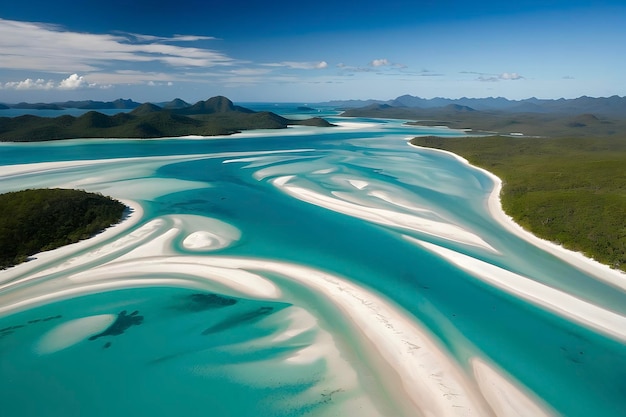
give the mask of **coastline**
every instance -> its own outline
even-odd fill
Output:
[[[136,225],[143,217],[144,212],[142,206],[138,203],[132,200],[115,198],[127,207],[127,213],[119,222],[108,227],[92,237],[48,251],[39,252],[29,257],[27,261],[13,266],[4,270],[0,270],[0,291],[5,289],[10,286],[27,281],[33,277],[30,276],[20,279],[21,276],[28,275],[35,269],[40,268],[44,263],[60,258],[58,257],[67,256],[112,238]]]
[[[262,299],[280,299],[283,295],[273,283],[258,272],[280,275],[320,295],[333,305],[358,336],[369,364],[388,389],[386,394],[375,392],[369,395],[387,397],[402,416],[433,415],[444,417],[455,417],[471,415],[493,416],[495,410],[502,416],[521,416],[506,404],[532,403],[539,412],[538,416],[552,414],[535,402],[526,390],[509,378],[504,385],[490,376],[500,373],[490,365],[480,376],[467,373],[427,330],[414,318],[383,296],[356,284],[347,279],[305,266],[272,260],[250,258],[181,256],[171,253],[170,248],[173,242],[189,232],[174,215],[171,222],[155,219],[133,232],[131,243],[140,244],[129,252],[94,268],[70,271],[60,282],[47,282],[27,299],[16,298],[0,311],[16,310],[70,296],[77,296],[89,292],[141,286],[173,286],[183,288],[209,289],[216,284],[240,294]],[[51,269],[45,267],[45,263],[93,247],[91,252],[81,253],[51,270],[72,268],[110,255],[108,249],[96,247],[137,224],[143,218],[141,205],[125,199],[125,203],[133,208],[133,212],[122,222],[89,239],[39,255],[35,262],[26,263],[17,281],[9,282],[4,288],[48,274]],[[330,338],[305,352],[309,356],[318,357],[335,348],[335,338]],[[505,404],[495,405],[489,390],[499,385],[498,398]],[[359,354],[346,352],[349,361],[361,362],[363,358]],[[173,275],[169,278],[147,278],[165,271]],[[351,380],[344,375],[337,378],[337,383],[344,385]],[[117,247],[124,242],[115,241],[104,245]],[[83,340],[70,332],[74,344]],[[297,356],[285,360],[298,362]],[[40,271],[32,271],[33,266],[44,269]],[[334,320],[326,315],[324,320]]]
[[[535,416],[552,414],[525,387],[480,358],[472,358],[470,363],[473,374],[464,370],[418,320],[376,292],[360,286],[345,278],[333,275],[305,266],[270,260],[247,258],[172,256],[170,250],[173,239],[191,231],[201,234],[205,229],[189,229],[174,221],[161,227],[157,225],[135,239],[142,244],[127,253],[98,267],[78,272],[70,272],[67,278],[74,286],[63,290],[62,296],[79,295],[85,290],[102,291],[123,287],[161,285],[205,289],[205,282],[216,282],[238,293],[246,293],[253,297],[275,299],[281,296],[264,277],[253,273],[259,271],[281,275],[320,294],[336,307],[361,337],[368,357],[398,399],[398,407],[414,405],[414,410],[407,410],[405,414],[413,416],[412,411],[419,410],[420,415],[453,416],[480,415],[523,416],[530,408]],[[143,210],[137,202],[118,199],[133,209],[127,218],[92,238],[36,255],[37,261],[22,263],[40,268],[48,261],[71,255],[87,248],[94,247],[94,256],[108,255],[106,251],[100,251],[96,245],[121,234],[141,221],[143,217]],[[517,224],[501,210],[500,197],[501,182],[497,176],[482,170],[495,181],[488,200],[489,212],[501,223]],[[20,271],[22,283],[50,270],[37,272],[28,268]],[[164,271],[173,275],[180,273],[184,278],[160,278],[144,279],[143,274],[156,274]],[[91,261],[89,253],[79,253],[75,258],[59,266],[75,266],[72,262]],[[360,191],[368,186],[364,181],[352,180],[351,185]],[[51,296],[41,296],[41,302],[49,302]],[[468,162],[454,153],[447,152],[461,161]],[[0,287],[4,275],[0,273]],[[510,231],[521,237],[518,231]],[[180,216],[172,215],[176,221]]]
[[[575,267],[607,283],[622,289],[626,291],[626,273],[612,268],[593,259],[586,256],[582,253],[571,250],[545,239],[540,238],[522,227],[510,216],[502,209],[500,194],[502,187],[502,180],[497,176],[491,172],[483,168],[473,165],[466,159],[459,155],[452,152],[440,149],[418,146],[411,143],[407,142],[409,146],[422,150],[444,153],[473,168],[487,176],[494,182],[494,186],[487,200],[487,208],[492,217],[502,226],[508,231],[520,238],[542,249]]]

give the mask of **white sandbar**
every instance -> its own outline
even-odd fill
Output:
[[[404,235],[405,239],[418,245],[440,256],[449,262],[470,273],[480,280],[488,283],[517,296],[531,303],[547,309],[561,316],[601,332],[619,341],[626,342],[626,317],[613,312],[531,279],[461,253]]]
[[[455,225],[409,214],[363,204],[358,204],[346,201],[346,198],[333,198],[337,197],[344,197],[343,193],[333,192],[333,196],[325,195],[306,188],[300,187],[288,183],[294,176],[283,176],[270,180],[274,185],[288,194],[303,201],[338,212],[380,224],[414,231],[434,236],[459,243],[480,247],[494,253],[499,252],[477,235]]]
[[[492,416],[491,411],[482,398],[477,388],[463,373],[456,364],[430,336],[428,332],[422,328],[413,320],[379,296],[342,278],[303,266],[273,261],[233,258],[210,258],[213,263],[222,267],[261,270],[283,275],[323,295],[341,311],[360,332],[364,338],[363,342],[370,345],[370,349],[386,365],[378,370],[386,382],[393,385],[393,381],[399,379],[399,387],[389,387],[395,394],[398,402],[409,400],[413,411],[407,411],[407,416],[430,416],[434,417],[471,416]],[[403,393],[394,391],[399,388]]]
[[[116,315],[110,314],[105,314],[101,315],[91,316],[72,320],[59,325],[49,331],[41,337],[34,350],[40,354],[50,354],[68,348],[93,335],[100,333],[109,327],[116,319]]]
[[[482,393],[487,401],[498,417],[545,417],[556,414],[551,410],[549,411],[547,406],[544,404],[539,405],[540,400],[534,397],[531,393],[527,392],[521,387],[517,386],[503,375],[484,361],[478,358],[473,358],[470,362],[472,366],[476,380]]]

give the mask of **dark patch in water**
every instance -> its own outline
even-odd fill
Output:
[[[110,348],[112,343],[110,342],[108,342],[104,344],[103,347],[105,349],[106,349]]]
[[[195,293],[188,296],[184,297],[184,303],[176,308],[178,309],[193,312],[197,312],[231,306],[237,303],[236,299],[221,296],[216,294],[208,293]]]
[[[55,315],[57,316],[52,316],[44,318],[33,319],[28,321],[24,324],[19,324],[10,326],[0,329],[0,338],[7,336],[16,332],[14,331],[26,327],[29,325],[36,324],[40,322],[45,322],[62,318],[62,315]]]
[[[203,331],[201,335],[206,335],[226,330],[233,327],[251,322],[261,318],[270,314],[274,312],[274,307],[261,307],[256,310],[244,313],[234,316],[228,318]]]
[[[139,315],[137,310],[133,311],[131,314],[127,314],[126,310],[119,313],[114,323],[101,333],[90,337],[89,340],[95,340],[101,337],[110,336],[117,336],[122,334],[130,327],[135,325],[139,325],[143,323],[144,317]]]

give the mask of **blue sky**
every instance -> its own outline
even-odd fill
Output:
[[[626,95],[626,3],[622,0],[519,0],[515,1],[403,0],[344,2],[322,0],[298,2],[286,1],[187,0],[183,1],[112,0],[105,2],[58,0],[25,0],[0,4],[0,102],[132,98],[139,101],[162,101],[177,97],[193,101],[220,94],[239,102],[254,101],[316,102],[337,99],[390,99],[406,93],[422,97],[475,97],[502,96],[510,99]]]

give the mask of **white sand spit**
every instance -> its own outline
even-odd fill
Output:
[[[539,405],[540,400],[530,393],[523,388],[514,384],[511,380],[505,377],[495,369],[479,358],[474,358],[470,361],[474,371],[475,377],[484,396],[498,417],[548,417],[556,414],[552,411],[548,411],[548,407],[544,404]]]
[[[378,190],[374,191],[368,192],[368,195],[382,200],[395,206],[405,209],[417,212],[435,214],[432,210],[425,209],[417,206],[406,200],[400,197],[391,195],[390,193],[383,191]]]
[[[626,317],[613,312],[531,279],[461,253],[404,235],[405,239],[418,245],[438,255],[481,280],[519,297],[533,304],[547,309],[561,316],[603,333],[621,342],[626,342]]]
[[[109,327],[116,319],[116,315],[112,314],[100,315],[85,317],[69,321],[59,325],[52,329],[41,337],[35,347],[35,351],[40,354],[50,354],[68,348],[93,335],[100,333]]]
[[[492,416],[491,412],[476,388],[425,329],[421,328],[417,323],[381,297],[358,286],[342,278],[303,266],[272,261],[234,258],[210,258],[214,264],[230,268],[242,268],[266,271],[285,276],[323,295],[340,309],[364,337],[363,341],[385,365],[378,371],[385,382],[393,385],[393,381],[399,379],[400,386],[395,389],[391,386],[391,394],[396,396],[395,400],[401,405],[408,398],[411,404],[411,410],[405,415],[436,417],[461,416]]]
[[[379,124],[375,123],[352,122],[344,121],[339,121],[341,122],[334,121],[336,122],[332,122],[338,126],[334,128],[336,129],[334,130],[349,130],[368,129],[370,128],[379,126]]]
[[[367,181],[354,179],[347,180],[351,185],[359,190],[361,190],[368,186],[369,184]]]
[[[453,224],[440,222],[430,219],[377,207],[353,203],[341,198],[337,198],[319,193],[309,189],[289,184],[293,176],[284,176],[271,180],[273,184],[288,194],[303,201],[338,212],[380,224],[414,231],[456,242],[482,248],[494,253],[499,252],[477,235]],[[343,194],[335,192],[334,197],[343,196]]]

